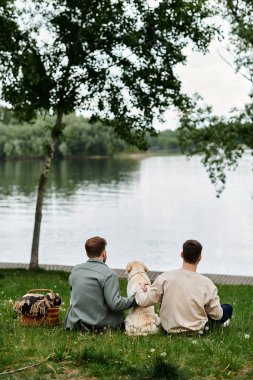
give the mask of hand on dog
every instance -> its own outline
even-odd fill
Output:
[[[147,291],[148,287],[148,285],[147,284],[139,283],[139,285],[142,291],[145,292]]]

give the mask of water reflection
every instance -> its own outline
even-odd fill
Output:
[[[81,188],[85,189],[92,185],[110,185],[115,189],[122,183],[128,183],[131,179],[132,174],[138,170],[140,161],[132,159],[91,159],[89,160],[69,160],[59,161],[54,163],[48,179],[46,197],[50,197],[52,192],[56,192],[58,196],[63,196],[67,197],[73,195],[77,189]],[[0,161],[0,199],[3,199],[3,196],[19,195],[24,196],[34,196],[38,184],[38,180],[43,167],[43,161],[22,161]]]
[[[42,162],[38,161],[0,161],[0,196],[7,195],[18,194],[27,196],[31,195],[34,191],[38,183],[39,176],[41,172],[42,168]]]

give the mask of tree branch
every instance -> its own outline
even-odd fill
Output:
[[[235,67],[220,53],[218,49],[217,50],[217,51],[221,59],[226,63],[236,72],[236,67]],[[252,78],[250,77],[249,77],[241,72],[240,71],[239,69],[238,73],[246,79],[251,82],[252,82]]]
[[[0,372],[0,376],[12,374],[26,370],[30,368],[32,368],[41,364],[49,360],[49,359],[52,355],[51,353],[47,358],[42,360],[39,362],[32,364],[28,366],[23,367],[15,369],[16,370],[5,371],[1,373]]]

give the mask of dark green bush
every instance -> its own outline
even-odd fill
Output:
[[[138,152],[138,149],[128,145],[120,138],[116,134],[112,128],[99,123],[93,124],[89,124],[85,118],[71,114],[65,117],[64,121],[65,125],[63,141],[57,148],[56,156],[70,157],[75,156],[83,157],[92,156],[111,156],[118,153],[124,152],[133,153]],[[55,120],[51,117],[38,117],[36,121],[31,124],[18,122],[11,113],[11,111],[4,109],[0,107],[0,159],[7,158],[42,158],[46,155],[44,147],[50,142],[50,126],[52,126]],[[163,151],[167,153],[175,153],[179,152],[178,139],[178,135],[176,131],[167,131],[160,132],[157,137],[151,137],[147,135],[147,140],[150,147],[150,151]]]

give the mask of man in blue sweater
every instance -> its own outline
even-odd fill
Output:
[[[66,316],[65,325],[65,329],[76,329],[84,331],[101,331],[108,327],[115,329],[122,326],[124,319],[124,310],[128,309],[136,305],[134,297],[125,298],[120,296],[119,285],[118,279],[116,273],[109,268],[105,263],[107,258],[106,247],[107,241],[100,237],[92,237],[86,241],[85,245],[86,253],[89,258],[87,262],[75,266],[72,271],[69,278],[69,282],[71,290],[71,294],[70,307]]]

